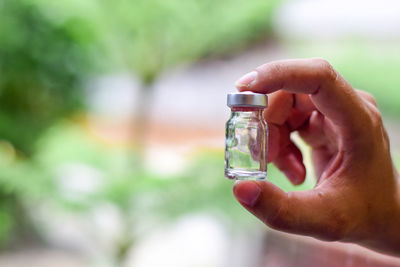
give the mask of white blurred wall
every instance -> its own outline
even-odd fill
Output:
[[[280,8],[276,14],[275,21],[275,29],[278,34],[287,39],[310,39],[314,40],[329,39],[337,40],[347,38],[365,38],[375,40],[396,40],[400,39],[400,1],[396,0],[289,0]]]

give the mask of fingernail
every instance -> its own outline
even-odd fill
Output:
[[[243,76],[238,80],[236,82],[236,87],[240,88],[241,87],[246,87],[246,88],[250,86],[252,82],[254,82],[256,80],[258,73],[255,71],[251,71],[253,72],[248,73]]]
[[[301,177],[297,176],[296,176],[292,178],[293,180],[294,185],[298,185],[302,184],[303,180]]]
[[[301,183],[301,179],[298,175],[291,171],[283,171],[284,173],[288,178],[294,185],[297,185]]]
[[[253,207],[257,202],[261,193],[261,190],[257,183],[250,181],[239,181],[235,183],[234,188],[234,193],[237,199],[242,203],[250,207]]]

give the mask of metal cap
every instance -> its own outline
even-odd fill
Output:
[[[266,108],[268,105],[268,96],[264,94],[255,93],[247,91],[244,92],[232,93],[227,94],[227,105],[230,107],[253,107]]]

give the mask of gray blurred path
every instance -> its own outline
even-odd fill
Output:
[[[228,58],[211,61],[201,62],[193,66],[172,71],[163,75],[156,85],[156,89],[155,98],[153,104],[152,117],[155,121],[161,118],[178,122],[202,124],[206,127],[221,127],[225,122],[230,112],[226,105],[226,93],[236,91],[234,84],[237,78],[246,73],[252,70],[257,66],[269,61],[288,57],[282,49],[274,44],[270,43],[252,48],[250,48],[244,53]]]
[[[46,249],[22,249],[18,251],[3,253],[0,254],[0,266],[3,267],[68,267],[85,267],[89,266],[82,257],[75,254],[60,250],[50,249]]]

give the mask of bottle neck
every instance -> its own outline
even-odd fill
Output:
[[[234,112],[255,112],[262,111],[265,109],[261,107],[231,107],[231,111]]]
[[[258,118],[262,118],[263,116],[263,114],[264,108],[246,107],[233,107],[231,108],[232,116],[246,117],[249,118],[254,118],[254,117]]]

